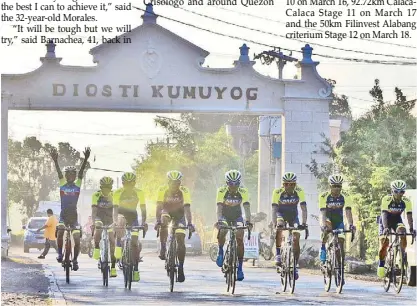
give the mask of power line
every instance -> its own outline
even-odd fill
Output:
[[[245,26],[219,19],[203,14],[190,10],[186,9],[182,7],[177,7],[180,9],[193,14],[207,18],[213,20],[230,25],[262,33],[284,38],[285,39],[297,41],[304,43],[310,43],[307,41],[294,38],[288,38],[284,35],[282,35],[271,32],[266,31]],[[397,55],[386,54],[355,50],[351,49],[347,49],[325,45],[318,43],[314,43],[314,45],[332,49],[363,54],[382,56],[397,58],[409,59],[413,59],[413,60],[417,59],[416,57],[399,56]]]
[[[226,11],[232,12],[234,13],[248,16],[264,20],[277,23],[285,24],[285,22],[280,21],[267,18],[247,13],[239,12],[228,9],[222,7],[214,6],[214,8],[220,9]],[[415,46],[410,45],[406,45],[395,43],[380,41],[369,39],[359,38],[362,40],[371,42],[375,43],[384,44],[402,47],[408,48],[417,49],[417,47]],[[325,32],[325,30],[324,30],[301,26],[301,28],[309,29],[315,31],[321,32]]]
[[[188,26],[194,28],[214,34],[221,36],[228,37],[233,39],[237,39],[237,40],[250,42],[255,44],[272,48],[279,48],[283,50],[291,51],[301,53],[303,51],[286,48],[279,47],[244,38],[217,32],[207,29],[191,24],[161,15],[156,15],[158,14],[152,13],[156,16]],[[337,59],[356,62],[363,62],[371,64],[399,65],[406,65],[413,66],[417,65],[417,62],[393,61],[372,60],[356,58],[348,58],[328,55],[322,54],[314,53],[314,55],[321,57]],[[131,6],[134,8],[141,11],[146,12],[146,10],[139,8],[135,6]]]

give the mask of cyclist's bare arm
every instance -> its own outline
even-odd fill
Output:
[[[386,211],[382,211],[382,215],[381,215],[383,227],[386,228],[388,228],[388,212]]]
[[[191,211],[190,204],[186,204],[188,203],[184,204],[184,212],[186,217],[187,223],[188,224],[192,224],[192,216]]]
[[[141,204],[140,207],[142,219],[142,224],[146,223],[147,212],[146,208],[146,204],[144,203],[145,204]]]
[[[118,206],[116,205],[114,206],[113,207],[113,222],[114,224],[118,224]]]
[[[220,220],[223,216],[223,203],[219,202],[218,204],[217,202],[217,220]]]
[[[97,214],[97,208],[96,206],[92,206],[92,212],[91,217],[92,215],[92,221],[95,222]]]
[[[244,204],[243,202],[243,206],[245,213],[246,221],[249,222],[251,222],[251,217],[250,204],[249,202],[245,202]]]
[[[160,222],[161,221],[161,217],[162,213],[163,202],[159,201],[157,202],[156,211],[156,220]]]
[[[412,212],[407,212],[407,219],[410,231],[414,230],[413,229],[413,221]]]
[[[84,171],[88,161],[88,159],[90,155],[90,151],[91,151],[89,147],[87,147],[83,153],[84,153],[84,157],[85,157],[81,166],[78,174],[78,178],[81,179],[83,178]]]
[[[277,203],[272,203],[272,222],[274,226],[276,226],[278,213],[278,207],[279,207]]]
[[[323,227],[324,226],[326,225],[326,221],[327,217],[326,218],[327,209],[325,208],[321,208],[320,211],[320,223]]]
[[[307,207],[306,202],[302,202],[301,204],[300,202],[300,206],[302,213],[302,224],[306,224],[307,222],[307,215],[308,217],[307,211]]]
[[[58,177],[60,180],[63,179],[63,175],[59,166],[58,161],[58,153],[56,149],[54,148],[52,148],[50,152],[51,157],[53,161],[58,174]]]
[[[347,207],[345,210],[346,215],[348,222],[348,223],[350,226],[354,224],[353,223],[352,211],[350,207]]]

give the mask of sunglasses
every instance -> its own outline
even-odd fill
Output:
[[[331,185],[331,188],[342,188],[342,185]]]
[[[227,182],[227,185],[232,187],[236,186],[240,186],[240,182]]]
[[[406,191],[402,191],[394,190],[393,192],[396,194],[404,194],[405,192]]]
[[[295,183],[283,183],[284,186],[294,186],[297,184]]]

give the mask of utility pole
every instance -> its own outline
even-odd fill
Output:
[[[278,77],[280,80],[282,79],[283,69],[286,63],[289,62],[298,61],[298,59],[292,57],[292,51],[289,56],[285,55],[281,52],[280,48],[274,48],[274,50],[268,51],[264,51],[258,55],[254,54],[254,59],[260,59],[262,64],[270,65],[274,62],[278,63],[277,64],[278,70]]]

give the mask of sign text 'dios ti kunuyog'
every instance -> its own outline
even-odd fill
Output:
[[[256,100],[258,93],[258,87],[246,88],[242,88],[238,86],[231,87],[223,86],[182,86],[178,85],[174,86],[158,85],[151,85],[151,92],[150,97],[155,98],[186,99],[226,99],[230,98],[234,100],[238,100],[242,99],[247,100]],[[140,89],[139,85],[116,85],[118,86],[89,84],[85,85],[75,84],[67,85],[54,83],[52,86],[52,96],[67,96],[98,97],[112,97],[116,96],[121,97],[131,97],[135,98],[140,97]]]

